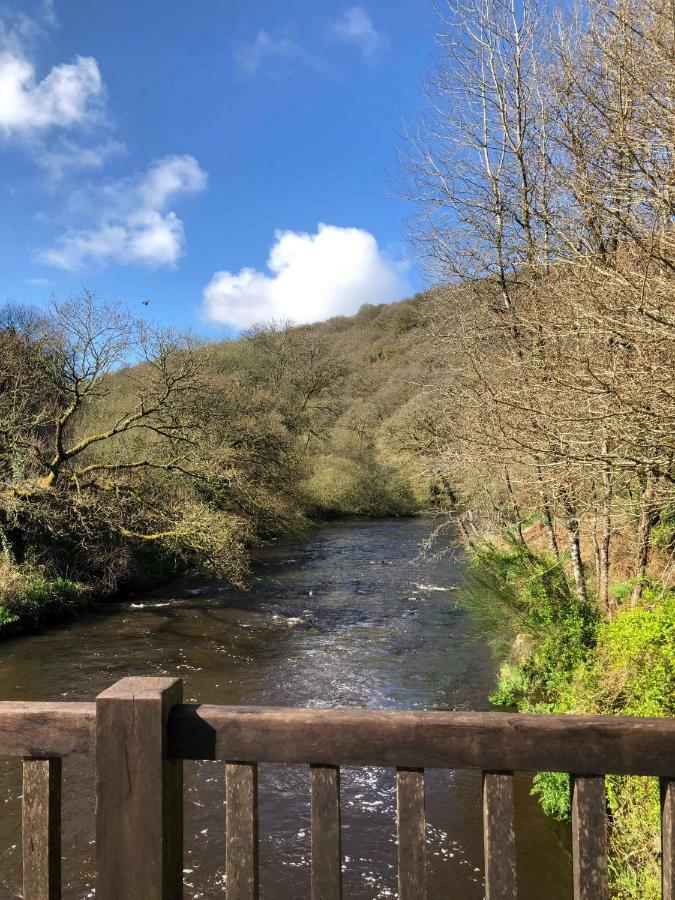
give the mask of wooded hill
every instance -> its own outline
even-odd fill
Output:
[[[345,515],[408,514],[427,501],[427,487],[400,441],[397,421],[421,390],[423,380],[417,347],[429,299],[423,295],[391,306],[364,306],[357,315],[302,328],[281,322],[254,328],[240,339],[211,344],[190,340],[135,319],[122,309],[86,294],[43,313],[9,305],[0,313],[0,341],[4,366],[0,389],[0,538],[3,544],[0,606],[7,621],[18,614],[39,616],[53,602],[137,582],[144,571],[152,578],[184,570],[212,574],[243,583],[250,549],[262,540],[301,530],[313,519]]]

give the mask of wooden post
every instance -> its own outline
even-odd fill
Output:
[[[487,900],[516,900],[517,892],[514,815],[513,774],[508,772],[487,772],[483,772],[483,815],[485,870],[485,893]]]
[[[22,842],[23,860],[23,900],[58,900],[61,896],[61,758],[40,759],[36,758],[25,758],[23,762]]]
[[[675,780],[664,778],[660,780],[661,796],[661,817],[662,825],[661,832],[662,854],[662,900],[675,900]]]
[[[167,759],[167,719],[171,707],[183,700],[181,679],[148,677],[144,678],[124,678],[98,696],[96,703],[96,812],[97,900],[179,900],[182,896],[182,760]]]
[[[426,886],[426,834],[424,773],[423,769],[399,768],[397,772],[397,828],[398,850],[398,887],[400,900],[425,900],[427,895]]]
[[[226,791],[225,861],[226,889],[227,900],[258,900],[258,816],[257,793],[257,765],[253,763],[227,763],[225,767]]]
[[[311,900],[340,900],[342,893],[341,819],[340,810],[340,771],[338,766],[320,765],[311,765]]]
[[[571,783],[573,874],[574,892],[574,900],[608,900],[607,837],[606,802],[604,776],[598,775],[572,776]]]

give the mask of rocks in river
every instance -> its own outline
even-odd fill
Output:
[[[450,585],[444,586],[440,586],[428,584],[415,584],[416,588],[421,591],[432,592],[449,592],[457,590],[457,586]]]
[[[300,626],[305,626],[309,627],[310,623],[300,617],[294,617],[292,616],[288,617],[273,613],[272,618],[275,623],[282,627],[293,628]]]

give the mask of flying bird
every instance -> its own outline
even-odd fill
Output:
[[[150,301],[147,299],[145,300],[143,300],[142,303],[144,306],[148,306]]]

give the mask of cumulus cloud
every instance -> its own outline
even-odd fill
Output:
[[[58,24],[52,0],[44,0],[38,8],[34,19],[17,10],[0,18],[0,139],[19,142],[47,173],[53,183],[75,169],[100,168],[111,156],[120,154],[123,144],[100,136],[101,129],[109,127],[105,111],[106,91],[98,64],[94,58],[80,55],[73,61],[56,65],[40,77],[33,58],[37,44]],[[93,124],[99,127],[96,142],[89,137],[84,143],[64,134],[77,129],[81,132],[91,132]]]
[[[69,229],[56,240],[54,246],[41,252],[37,257],[42,263],[69,270],[77,270],[87,265],[114,263],[123,264],[139,264],[153,268],[175,265],[182,254],[184,246],[183,223],[169,205],[182,196],[198,193],[206,187],[207,176],[193,156],[170,156],[153,162],[144,174],[107,183],[87,196],[83,213],[94,219],[90,228]]]
[[[333,24],[332,33],[339,39],[353,44],[358,47],[365,56],[371,56],[387,41],[375,27],[368,12],[362,6],[353,6],[346,10],[342,16]]]
[[[380,249],[374,236],[365,230],[339,227],[320,223],[315,234],[278,230],[267,261],[268,273],[245,267],[237,273],[222,270],[215,273],[203,292],[205,314],[209,319],[241,328],[268,319],[290,319],[297,323],[309,323],[340,314],[354,314],[363,303],[384,303],[400,298],[406,290],[402,264],[388,258]]]
[[[19,49],[10,45],[0,51],[0,130],[6,136],[34,134],[56,126],[65,127],[80,123],[95,116],[104,99],[104,87],[97,62],[94,58],[78,56],[73,63],[65,63],[55,66],[42,80],[38,80],[34,66]]]

